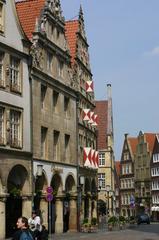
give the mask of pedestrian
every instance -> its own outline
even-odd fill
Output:
[[[14,234],[12,240],[33,240],[33,237],[29,229],[28,223],[28,219],[27,218],[22,216],[23,217],[19,217],[16,224],[18,229]]]
[[[32,231],[34,239],[38,240],[39,238],[40,240],[40,237],[42,229],[41,221],[40,216],[37,215],[37,211],[33,210],[32,212],[32,216],[33,217],[29,218],[28,223],[31,231]]]
[[[43,240],[48,240],[48,231],[44,225],[42,225],[42,229],[40,239]]]

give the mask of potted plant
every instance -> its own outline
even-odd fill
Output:
[[[95,217],[91,219],[91,232],[93,232],[97,231],[97,225],[98,227],[97,222],[97,217],[96,219]]]
[[[122,230],[125,225],[125,222],[126,220],[124,216],[119,216],[119,229]]]
[[[88,232],[89,230],[89,226],[90,224],[88,222],[88,218],[85,218],[83,221],[81,228],[81,231],[84,232]]]
[[[111,231],[112,231],[113,227],[117,225],[118,221],[117,217],[113,216],[109,218],[108,221],[108,230]]]

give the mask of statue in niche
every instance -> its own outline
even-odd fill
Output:
[[[33,66],[41,69],[42,71],[44,67],[44,60],[43,51],[38,45],[38,40],[36,40],[32,43],[34,44],[32,45],[30,53],[32,57],[32,62]]]

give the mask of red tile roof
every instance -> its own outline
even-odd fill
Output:
[[[115,166],[118,177],[120,174],[120,165],[121,167],[120,161],[115,161]]]
[[[35,28],[36,19],[38,19],[40,15],[42,9],[43,9],[45,2],[45,0],[24,0],[26,1],[17,2],[16,5],[17,12],[22,28],[26,35],[31,41],[32,37],[32,33],[34,32]]]
[[[138,143],[138,139],[134,137],[128,137],[128,142],[131,149],[133,156],[136,152],[136,147]]]
[[[98,150],[105,149],[107,148],[107,126],[108,128],[107,124],[108,106],[108,101],[95,101],[95,106],[96,104],[95,111],[95,112],[98,116],[98,124],[97,128],[98,132],[97,145]]]
[[[71,63],[75,63],[74,62],[76,56],[77,44],[77,34],[79,27],[79,21],[77,20],[74,20],[70,21],[66,21],[65,24],[65,32],[67,41],[69,46],[71,58]]]
[[[151,151],[152,153],[154,145],[156,136],[156,133],[144,133],[146,140],[147,144],[148,142],[149,151]]]

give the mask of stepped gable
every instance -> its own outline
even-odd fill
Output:
[[[35,29],[36,21],[39,17],[43,8],[44,8],[45,0],[27,0],[25,1],[17,2],[16,5],[16,7],[19,19],[22,26],[23,30],[28,38],[29,39],[31,40],[32,38],[32,33],[33,33]]]
[[[95,112],[98,116],[98,123],[99,123],[97,127],[98,132],[98,136],[100,136],[101,137],[97,138],[97,143],[98,147],[97,147],[99,150],[104,149],[108,148],[107,147],[107,134],[108,122],[107,117],[108,119],[108,101],[104,100],[106,101],[102,100],[104,101],[95,101],[95,106],[96,104],[95,111]]]
[[[73,64],[75,60],[77,47],[77,33],[79,28],[79,24],[78,20],[69,20],[71,21],[66,21],[65,24],[65,31],[66,39],[67,39],[70,51],[71,59],[71,63]]]

